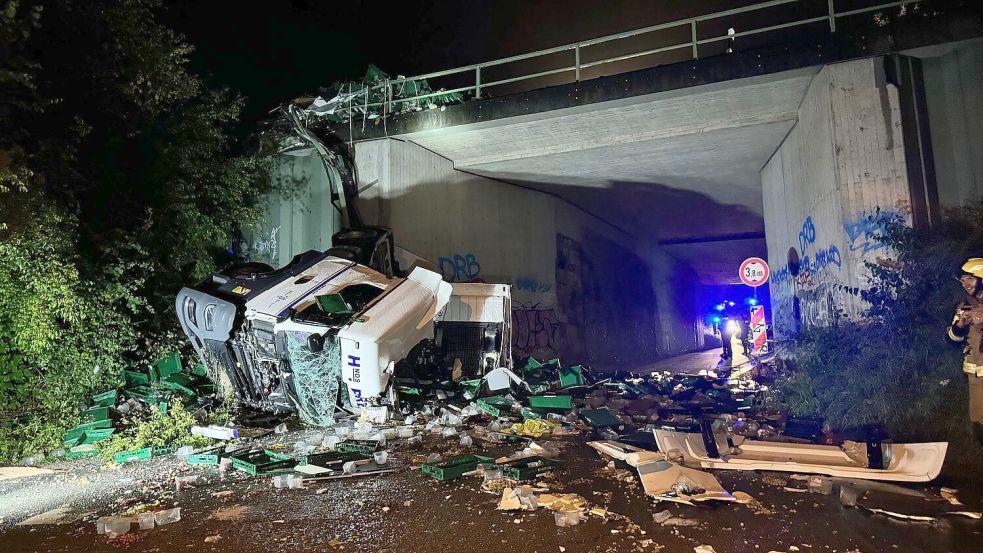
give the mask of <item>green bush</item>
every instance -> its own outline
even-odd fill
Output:
[[[965,296],[956,277],[965,259],[983,254],[983,206],[972,206],[949,212],[945,220],[928,229],[916,230],[906,225],[902,219],[876,212],[870,216],[881,219],[884,234],[872,237],[888,245],[889,256],[867,264],[868,286],[860,295],[867,303],[864,322],[842,321],[831,327],[806,329],[796,338],[793,370],[780,379],[776,388],[778,401],[793,415],[823,416],[832,428],[837,429],[883,424],[894,439],[909,441],[950,441],[950,465],[979,469],[983,451],[972,438],[968,421],[966,379],[961,370],[961,346],[947,340],[946,330],[958,302]]]
[[[208,439],[191,434],[191,427],[199,424],[194,415],[178,400],[166,413],[153,407],[149,417],[134,416],[125,421],[126,428],[123,432],[115,434],[99,444],[100,454],[105,462],[112,462],[115,454],[120,452],[150,447],[185,446],[202,447],[212,442]]]

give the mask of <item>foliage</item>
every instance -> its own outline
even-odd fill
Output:
[[[258,220],[258,199],[265,191],[264,160],[242,152],[232,134],[240,115],[241,99],[228,90],[208,88],[206,81],[186,68],[192,46],[156,20],[162,5],[159,0],[68,0],[52,3],[39,0],[0,0],[0,260],[0,386],[0,420],[15,421],[0,428],[0,461],[56,446],[59,434],[76,423],[78,408],[94,393],[116,385],[122,368],[143,365],[182,345],[172,303],[178,289],[233,260],[226,244],[235,228]]]
[[[211,444],[209,439],[191,434],[191,427],[199,423],[193,414],[179,400],[166,412],[160,410],[155,407],[151,408],[149,417],[133,416],[126,421],[127,427],[125,431],[113,435],[99,444],[100,454],[105,462],[112,462],[115,454],[120,452],[149,447],[184,446],[202,447]]]
[[[785,377],[778,386],[783,404],[795,415],[822,415],[834,429],[883,424],[894,438],[908,440],[948,440],[960,446],[950,449],[963,452],[963,458],[979,457],[977,447],[971,442],[966,413],[967,396],[966,380],[961,370],[961,348],[947,339],[945,330],[952,318],[954,308],[965,295],[956,277],[964,260],[983,253],[983,204],[950,211],[945,219],[929,229],[915,230],[898,217],[877,212],[870,217],[880,219],[873,226],[885,229],[877,239],[886,244],[890,257],[867,262],[868,287],[860,293],[868,305],[864,322],[841,322],[833,327],[808,329],[797,338],[795,352],[796,370]]]

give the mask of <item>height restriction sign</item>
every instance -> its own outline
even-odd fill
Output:
[[[767,263],[761,258],[753,257],[745,260],[741,263],[739,271],[740,278],[743,283],[752,287],[757,287],[763,285],[768,279],[770,272]]]

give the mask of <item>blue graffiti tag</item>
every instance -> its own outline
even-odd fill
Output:
[[[805,255],[807,252],[808,246],[816,242],[816,230],[811,215],[804,220],[799,236],[800,255]]]
[[[850,241],[849,251],[861,250],[864,254],[871,251],[886,248],[887,244],[879,239],[887,232],[887,225],[890,220],[900,217],[899,213],[891,210],[883,211],[878,210],[874,213],[866,216],[862,214],[852,221],[844,222],[843,227]]]
[[[776,286],[784,286],[792,282],[791,272],[788,266],[786,265],[776,270],[771,277],[772,284]]]
[[[549,284],[540,282],[534,277],[518,277],[515,281],[515,288],[518,290],[522,290],[537,293],[545,293],[550,291],[552,287]]]
[[[470,253],[463,255],[456,254],[451,257],[440,257],[438,261],[440,270],[446,281],[453,282],[463,282],[475,279],[480,275],[480,265],[477,261],[475,255]]]

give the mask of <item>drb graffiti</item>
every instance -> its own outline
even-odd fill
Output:
[[[474,254],[469,253],[464,255],[456,254],[450,257],[440,257],[438,260],[439,268],[444,279],[450,282],[466,282],[471,281],[479,277],[481,268]]]
[[[512,321],[513,349],[521,355],[528,355],[538,351],[557,351],[557,333],[559,322],[554,308],[539,304],[522,305],[514,303],[512,311]]]

